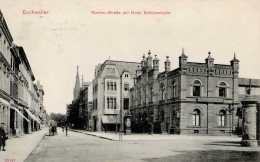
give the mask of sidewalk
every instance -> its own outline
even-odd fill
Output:
[[[209,140],[220,141],[241,141],[241,137],[233,136],[219,136],[195,135],[178,135],[170,134],[172,135],[153,134],[154,135],[146,134],[138,134],[124,135],[123,133],[122,138],[122,140],[125,141],[145,141],[143,140],[152,141],[156,140],[160,141],[185,140],[204,140],[211,141]],[[82,133],[89,135],[94,136],[101,138],[110,140],[119,141],[119,133],[115,134],[117,133],[106,132],[108,133],[102,132],[92,132],[81,130],[69,129],[72,131]]]
[[[0,162],[23,162],[27,157],[34,149],[37,145],[38,143],[46,133],[48,129],[48,127],[44,127],[46,128],[42,128],[42,130],[34,132],[30,134],[26,134],[22,136],[21,137],[8,139],[6,142],[6,148],[5,146],[6,151],[0,151]]]

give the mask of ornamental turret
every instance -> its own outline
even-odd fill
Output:
[[[169,56],[166,56],[166,61],[164,62],[165,64],[165,71],[168,72],[171,70],[171,63],[169,59]]]
[[[188,58],[184,53],[184,48],[182,48],[182,54],[183,55],[179,56],[179,67],[182,68],[187,64],[187,58]]]
[[[238,74],[239,72],[239,61],[236,57],[236,55],[234,52],[234,57],[230,62],[234,72],[234,74]]]
[[[149,70],[152,69],[153,59],[151,55],[150,49],[148,53],[147,62],[148,68]]]

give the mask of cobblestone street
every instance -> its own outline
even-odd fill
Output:
[[[259,148],[249,148],[240,146],[240,138],[235,138],[235,140],[229,141],[229,137],[212,138],[212,140],[207,135],[205,139],[201,138],[198,140],[185,140],[180,138],[177,140],[167,140],[163,141],[153,140],[139,141],[135,140],[125,141],[113,141],[79,133],[69,131],[68,135],[67,137],[59,128],[57,136],[45,136],[35,149],[25,161],[27,162],[48,161],[260,161],[260,152]]]

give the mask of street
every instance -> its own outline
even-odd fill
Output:
[[[229,141],[213,138],[215,140],[189,140],[167,141],[156,141],[152,140],[148,141],[113,141],[75,132],[69,131],[67,136],[59,127],[57,136],[47,136],[46,134],[38,144],[33,152],[28,157],[25,161],[27,162],[62,161],[68,162],[75,161],[150,161],[148,162],[157,161],[230,161],[260,161],[260,155],[259,148],[240,147],[240,140],[234,141]]]

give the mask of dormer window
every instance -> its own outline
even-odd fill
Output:
[[[108,68],[106,69],[107,73],[109,73],[114,74],[115,72],[115,68]]]
[[[125,77],[128,78],[129,76],[129,74],[125,74]]]

